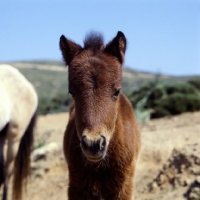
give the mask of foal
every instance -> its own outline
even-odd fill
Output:
[[[103,40],[101,35],[92,33],[86,37],[83,47],[66,38],[62,35],[60,39],[60,48],[65,62],[68,67],[69,92],[72,96],[74,100],[70,109],[70,118],[64,136],[64,152],[69,171],[69,183],[68,194],[69,200],[131,200],[133,197],[133,179],[140,146],[140,135],[131,104],[121,92],[122,76],[122,67],[126,46],[126,38],[122,32],[118,32],[114,39],[104,46]]]

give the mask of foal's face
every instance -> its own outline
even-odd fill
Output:
[[[122,57],[118,58],[122,53],[118,48],[118,57],[115,54],[109,53],[110,49],[108,48],[110,44],[113,48],[113,41],[105,47],[102,47],[98,49],[90,48],[83,49],[79,46],[73,46],[72,50],[79,48],[73,57],[72,56],[70,63],[67,59],[65,54],[67,42],[68,41],[67,49],[70,46],[69,41],[65,38],[61,38],[60,44],[64,59],[69,66],[69,91],[74,98],[75,106],[75,119],[76,127],[82,151],[88,160],[93,162],[97,162],[105,158],[109,143],[114,133],[117,114],[118,97],[120,93],[122,78]],[[119,35],[119,32],[117,36],[121,39],[125,35]],[[117,49],[121,43],[117,39]]]
[[[120,63],[115,58],[106,55],[102,53],[97,53],[97,55],[93,55],[93,53],[88,50],[84,50],[72,61],[69,70],[69,91],[73,97],[75,102],[75,112],[76,126],[82,150],[85,155],[89,160],[93,161],[97,161],[101,159],[106,155],[106,151],[110,140],[114,131],[115,126],[115,122],[117,114],[117,108],[118,96],[120,92],[121,86],[122,72]]]

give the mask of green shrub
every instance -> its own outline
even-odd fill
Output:
[[[187,82],[178,82],[173,84],[165,83],[160,83],[152,83],[144,86],[132,92],[129,96],[131,102],[136,111],[136,114],[140,121],[143,121],[144,115],[145,112],[151,115],[149,118],[157,118],[171,115],[175,115],[190,111],[195,111],[200,110],[200,93],[197,88]]]
[[[188,83],[195,87],[196,89],[200,91],[200,78],[194,78],[196,79],[192,79],[188,80]]]
[[[143,86],[138,89],[133,91],[128,97],[131,102],[133,107],[136,107],[136,105],[140,100],[144,98],[151,89],[151,85],[145,85]]]
[[[157,100],[154,104],[156,106],[154,107],[159,107],[166,110],[172,115],[180,114],[185,112],[199,110],[200,108],[200,99],[199,95],[190,94],[188,95],[183,94],[179,93],[174,93],[166,98]]]
[[[171,84],[167,84],[165,87],[166,93],[169,95],[173,94],[177,92],[178,93],[187,94],[191,94],[198,93],[198,92],[195,87],[194,87],[191,85],[187,83],[178,83],[173,85]]]

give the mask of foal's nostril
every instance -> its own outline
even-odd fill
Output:
[[[99,148],[101,151],[105,150],[106,144],[106,140],[104,136],[101,136],[101,137],[99,141]]]

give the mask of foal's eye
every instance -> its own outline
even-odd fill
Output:
[[[118,97],[121,90],[121,88],[120,88],[114,93],[114,97],[117,98]]]

